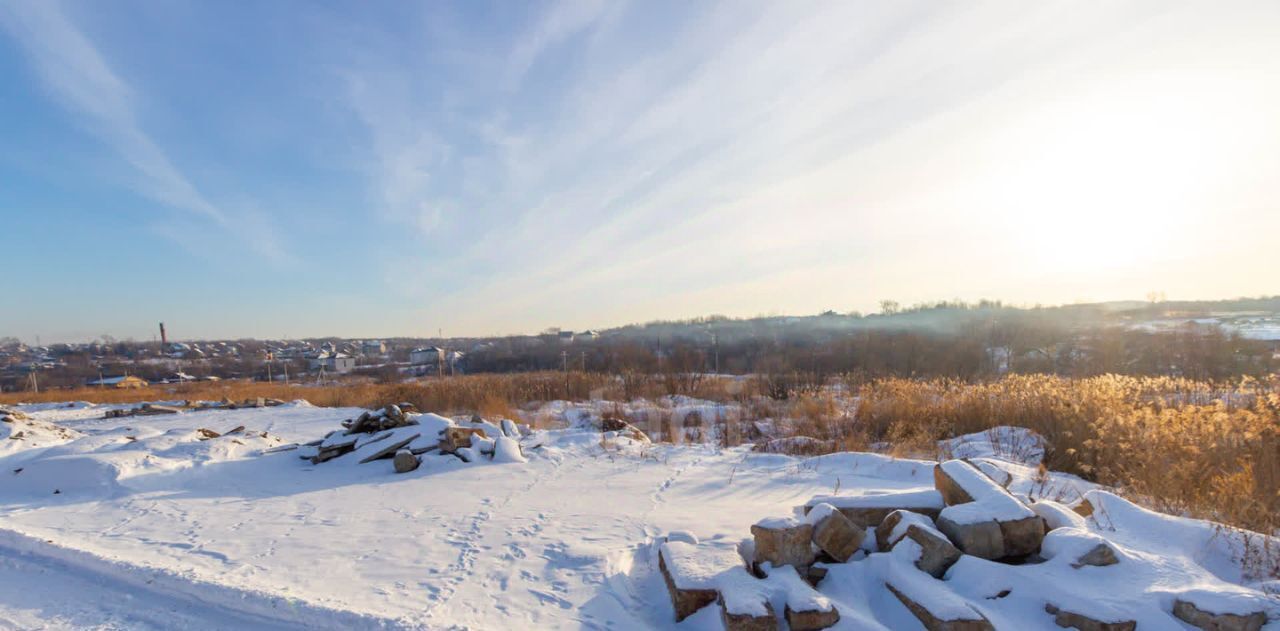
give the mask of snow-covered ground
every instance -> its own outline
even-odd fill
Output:
[[[661,445],[621,439],[606,440],[587,423],[539,433],[526,443],[528,462],[498,463],[427,454],[418,470],[396,475],[388,459],[358,465],[350,455],[315,465],[291,451],[262,453],[278,445],[319,439],[362,411],[295,405],[102,419],[109,407],[84,404],[21,406],[38,423],[54,423],[32,440],[6,440],[0,459],[0,626],[23,629],[430,628],[509,628],[715,629],[721,622],[714,605],[676,625],[656,554],[666,533],[689,530],[703,543],[734,545],[763,517],[787,516],[816,495],[852,495],[933,488],[932,463],[867,454],[836,454],[805,459],[697,444]],[[1246,576],[1238,564],[1239,541],[1207,524],[1148,513],[1108,494],[1093,492],[1098,511],[1075,539],[1061,536],[1064,550],[1092,536],[1115,543],[1129,569],[1107,575],[1070,569],[1066,557],[1039,565],[1005,566],[968,557],[952,570],[956,597],[971,602],[1002,629],[1056,629],[1036,593],[1060,587],[1068,604],[1102,597],[1110,609],[1138,617],[1141,628],[1189,629],[1167,614],[1174,596],[1195,591],[1203,602],[1270,607],[1269,629],[1280,629],[1280,604],[1262,590],[1276,585]],[[883,587],[883,576],[899,573],[889,553],[859,559],[833,570],[819,588],[842,612],[841,628],[923,628]],[[1034,467],[991,461],[1008,474],[1010,492],[1074,501],[1093,487],[1069,476],[1037,478]],[[987,456],[974,436],[953,446]],[[202,441],[199,428],[223,433],[242,425],[246,430]],[[1006,587],[1015,590],[1008,598],[988,598]]]

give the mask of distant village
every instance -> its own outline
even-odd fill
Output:
[[[1221,301],[1165,301],[1104,303],[1022,308],[989,301],[929,303],[906,307],[885,300],[878,314],[824,312],[805,316],[765,316],[738,319],[719,316],[629,325],[603,331],[548,329],[539,334],[473,338],[412,338],[173,341],[161,326],[154,341],[115,340],[106,335],[93,342],[31,345],[12,337],[0,337],[0,389],[6,391],[93,387],[116,388],[226,379],[318,384],[340,380],[388,383],[466,374],[536,371],[587,371],[614,374],[786,374],[887,376],[957,376],[974,380],[1010,372],[1087,376],[1107,373],[1179,376],[1200,379],[1220,379],[1246,375],[1268,375],[1280,368],[1280,297]]]
[[[399,380],[407,378],[467,374],[471,356],[495,349],[494,340],[432,340],[420,338],[352,339],[169,341],[162,325],[162,340],[149,342],[119,341],[106,337],[94,342],[29,345],[13,338],[0,338],[0,391],[30,390],[79,387],[136,388],[150,385],[230,379],[288,382],[321,382],[344,378]],[[575,332],[551,330],[541,335],[501,338],[507,351],[541,347],[555,347],[589,343],[600,336],[596,331]]]

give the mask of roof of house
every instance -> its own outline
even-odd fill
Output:
[[[86,385],[116,385],[129,380],[144,381],[138,377],[125,375],[127,376],[109,377],[89,381]]]

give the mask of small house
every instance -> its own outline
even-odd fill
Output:
[[[135,376],[108,377],[89,381],[86,385],[92,387],[98,387],[124,389],[133,389],[145,387],[149,385],[147,381]]]

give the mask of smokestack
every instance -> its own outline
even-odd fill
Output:
[[[160,334],[162,345],[167,346],[167,337],[164,322],[159,323]]]

